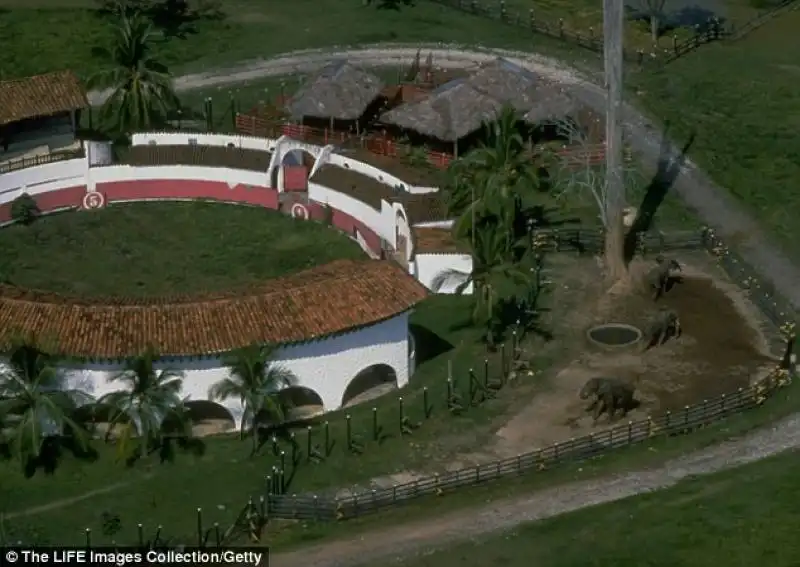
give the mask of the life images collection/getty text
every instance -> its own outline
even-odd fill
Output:
[[[269,567],[269,549],[265,547],[202,548],[184,547],[150,549],[133,546],[93,547],[89,549],[82,547],[50,546],[0,546],[0,567],[21,567],[58,565],[65,567],[84,565],[115,567],[132,567],[150,565],[174,565],[178,567],[227,567]]]

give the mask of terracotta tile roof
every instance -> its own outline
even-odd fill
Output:
[[[447,228],[425,227],[413,227],[412,234],[415,245],[414,249],[415,253],[420,254],[430,253],[434,254],[438,253],[442,254],[453,253],[469,253],[469,248],[463,243],[457,242],[453,237],[451,229]]]
[[[0,81],[0,126],[28,118],[43,117],[74,110],[82,109],[89,106],[84,88],[76,76],[70,71],[60,71],[51,73],[19,79]]]
[[[256,342],[287,344],[311,340],[382,321],[409,310],[427,296],[427,289],[393,262],[370,260],[342,260],[309,270],[269,281],[259,287],[199,297],[145,299],[81,300],[0,285],[0,342],[4,342],[16,331],[55,339],[67,355],[96,359],[116,359],[140,354],[150,342],[163,357],[222,353]]]

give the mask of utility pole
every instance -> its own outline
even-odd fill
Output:
[[[623,171],[622,103],[623,95],[623,45],[624,23],[624,0],[603,0],[604,26],[603,26],[605,83],[607,99],[606,112],[606,208],[607,230],[605,242],[605,258],[609,281],[616,282],[627,274],[624,252],[624,242],[623,209],[626,205],[626,200]]]

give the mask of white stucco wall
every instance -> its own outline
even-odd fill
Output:
[[[249,185],[257,187],[271,187],[270,173],[215,167],[185,166],[159,166],[147,167],[119,166],[89,167],[89,158],[53,163],[0,175],[0,204],[10,202],[24,192],[34,195],[65,188],[85,185],[90,192],[96,189],[97,184],[118,181],[151,180],[201,180],[227,183],[231,187],[238,185]],[[132,136],[132,145],[185,145],[191,144],[226,147],[230,145],[241,148],[273,152],[273,163],[278,163],[283,153],[301,148],[320,159],[312,172],[324,161],[340,166],[349,165],[350,169],[392,186],[402,183],[410,192],[428,192],[436,188],[414,188],[372,166],[335,153],[333,146],[320,147],[283,137],[277,140],[248,136],[190,133],[140,133]],[[308,198],[314,201],[326,204],[360,221],[396,250],[398,233],[408,238],[407,262],[414,255],[410,228],[397,213],[403,206],[382,201],[379,211],[349,196],[313,182],[309,182]],[[423,257],[409,263],[409,271],[427,285],[436,273],[432,265],[443,262],[456,267],[465,267],[462,255],[435,255],[435,259]],[[435,223],[420,223],[415,226],[433,226],[444,227],[452,225],[452,220]],[[441,260],[451,256],[459,257],[452,260]]]
[[[274,361],[292,371],[299,378],[296,385],[311,389],[322,398],[325,412],[340,409],[346,388],[359,372],[373,365],[386,364],[395,370],[399,387],[406,386],[415,363],[409,357],[408,327],[409,313],[404,313],[386,321],[343,335],[299,345],[280,348],[275,352]],[[166,359],[157,364],[158,369],[168,368],[185,372],[181,395],[191,400],[208,400],[208,391],[211,386],[228,376],[228,370],[223,365],[222,356],[200,360],[178,359]],[[64,369],[66,383],[69,388],[80,389],[97,399],[120,388],[118,384],[108,380],[122,371],[122,364],[87,364],[82,366]],[[239,399],[229,399],[220,403],[233,415],[237,428],[241,427],[243,409]]]
[[[472,269],[472,257],[466,254],[417,254],[414,261],[415,265],[415,273],[418,280],[424,285],[430,289],[433,281],[439,274],[447,270],[457,270],[465,274],[471,273]],[[454,277],[449,280],[449,284],[442,287],[438,292],[444,294],[451,294],[455,293],[455,288],[466,278]],[[464,291],[465,294],[472,294],[473,288],[471,283]]]

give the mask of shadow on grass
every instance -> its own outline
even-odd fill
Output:
[[[48,475],[53,475],[68,453],[77,459],[87,462],[95,462],[98,458],[98,452],[89,446],[83,447],[73,437],[49,437],[44,440],[38,456],[27,460],[24,467],[24,474],[26,478],[32,478],[39,470]]]
[[[636,218],[633,224],[626,234],[624,246],[626,261],[630,262],[635,254],[639,237],[650,230],[656,213],[680,174],[682,168],[685,163],[687,154],[694,142],[696,136],[693,132],[676,156],[670,150],[670,143],[667,137],[669,124],[666,124],[662,137],[656,171],[652,179],[646,188],[644,198],[640,204]]]
[[[415,342],[416,364],[418,365],[437,357],[455,348],[451,343],[433,331],[425,327],[418,324],[410,323],[409,328]]]

